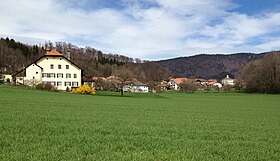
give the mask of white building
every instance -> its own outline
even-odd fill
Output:
[[[221,82],[223,85],[227,85],[234,86],[235,85],[234,80],[235,79],[230,78],[229,75],[226,75],[226,78],[222,79]]]
[[[176,79],[171,79],[168,83],[169,88],[172,90],[179,90],[180,88],[180,84],[184,81],[188,81],[188,78],[174,78]]]
[[[7,73],[0,73],[0,81],[3,81],[5,83],[12,83],[12,75]]]
[[[126,85],[123,87],[123,91],[125,92],[140,93],[148,93],[149,91],[149,87],[147,85],[141,84],[132,84],[130,85]]]
[[[66,90],[67,88],[76,87],[80,86],[82,83],[82,69],[77,65],[60,53],[54,50],[50,51],[49,49],[46,54],[25,68],[16,75],[22,74],[21,75],[23,76],[18,76],[16,79],[16,83],[19,84],[25,84],[23,85],[33,86],[39,83],[49,83],[56,87],[59,90]]]

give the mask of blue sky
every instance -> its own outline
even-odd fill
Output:
[[[43,0],[39,1],[35,0],[8,0],[10,1],[1,0],[0,11],[1,18],[0,25],[0,36],[5,37],[7,36],[26,43],[33,44],[41,44],[49,40],[55,42],[60,41],[69,42],[81,47],[90,46],[108,53],[115,53],[125,55],[136,58],[155,60],[206,53],[213,54],[224,54],[242,52],[256,52],[256,53],[280,49],[280,0],[78,0]]]

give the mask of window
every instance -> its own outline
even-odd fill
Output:
[[[44,81],[41,83],[46,84],[51,84],[53,86],[57,85],[56,84],[56,82],[50,81]]]
[[[38,72],[35,73],[38,74]]]
[[[72,82],[72,87],[78,87],[78,82]]]
[[[33,78],[34,79],[35,79],[34,75]]]
[[[54,69],[54,65],[52,63],[50,66],[50,69]]]
[[[65,85],[66,86],[71,86],[71,82],[67,82],[66,80]]]
[[[55,78],[55,73],[50,73],[50,78]]]
[[[66,65],[66,69],[69,69],[69,65]]]
[[[60,81],[58,81],[57,84],[57,86],[62,86],[62,82]]]
[[[63,73],[57,73],[57,78],[63,78]]]
[[[74,74],[73,77],[76,78],[77,78],[77,74]]]
[[[58,65],[58,69],[61,69],[61,65]]]
[[[51,85],[54,86],[56,85],[56,82],[50,82]]]
[[[44,78],[55,78],[55,73],[43,73],[42,76]]]
[[[70,73],[66,73],[66,78],[71,78],[71,74]]]

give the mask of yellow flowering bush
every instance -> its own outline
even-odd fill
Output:
[[[75,89],[74,88],[72,92],[78,94],[88,94],[95,95],[96,93],[96,91],[94,87],[90,87],[89,85],[83,85],[79,86],[79,87]]]

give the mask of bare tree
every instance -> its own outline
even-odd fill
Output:
[[[127,68],[123,67],[120,67],[113,70],[113,75],[119,77],[120,79],[120,88],[121,96],[123,96],[123,88],[126,83],[132,80],[133,77],[134,79],[134,76],[132,72],[132,71]]]
[[[183,82],[179,84],[180,90],[184,92],[193,93],[196,91],[196,87],[194,83],[186,80],[183,80]]]
[[[264,58],[263,59],[254,61],[245,66],[241,71],[238,77],[240,79],[244,80],[245,86],[246,86],[245,90],[248,92],[272,93],[280,93],[280,52],[272,52],[267,54],[266,54]]]

